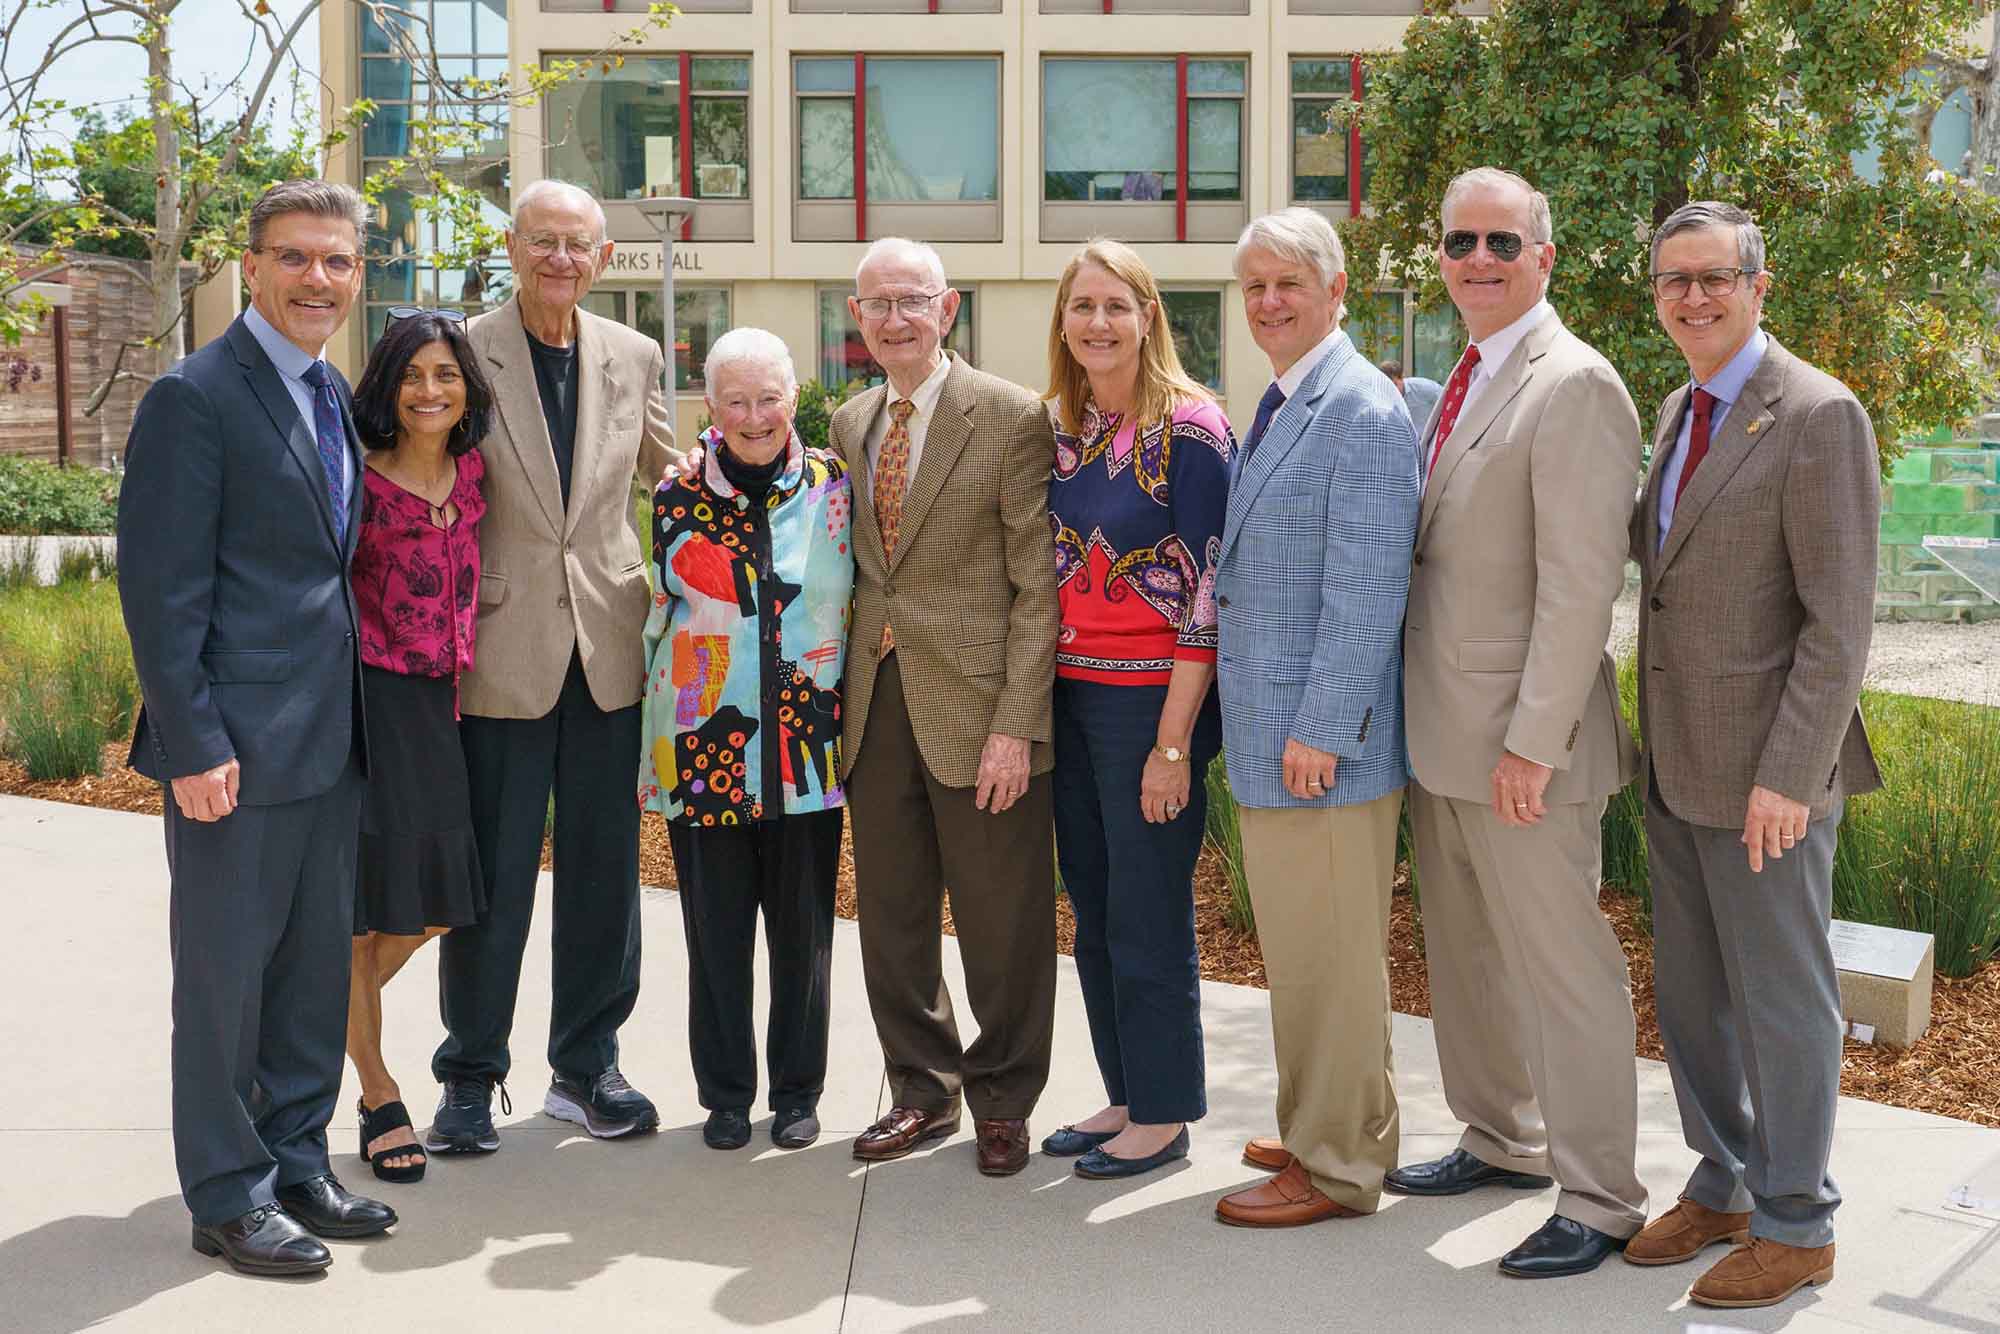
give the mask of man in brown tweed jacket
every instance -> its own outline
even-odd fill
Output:
[[[856,1140],[854,1155],[870,1162],[891,1159],[958,1130],[962,1099],[975,1117],[979,1170],[992,1176],[1019,1172],[1028,1159],[1027,1119],[1047,1079],[1052,1036],[1055,945],[1050,735],[1055,644],[1059,625],[1053,543],[1045,506],[1055,444],[1047,410],[1032,391],[984,374],[940,349],[959,305],[935,250],[888,237],[869,247],[848,304],[889,383],[863,392],[834,414],[831,437],[854,477],[856,575],[846,682],[842,772],[849,789],[865,978],[892,1094],[892,1109]],[[941,969],[940,908],[948,886],[978,1038],[962,1047]]]

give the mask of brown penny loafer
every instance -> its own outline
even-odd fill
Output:
[[[1694,1303],[1721,1308],[1749,1308],[1775,1305],[1807,1285],[1822,1285],[1833,1278],[1835,1249],[1832,1244],[1815,1248],[1794,1247],[1767,1238],[1752,1236],[1747,1244],[1735,1248],[1694,1283],[1688,1295]]]
[[[1726,1240],[1738,1246],[1748,1243],[1750,1212],[1730,1213],[1715,1211],[1683,1196],[1672,1209],[1648,1224],[1630,1240],[1624,1253],[1625,1260],[1635,1265],[1656,1266],[1680,1263],[1693,1258],[1713,1242]]]
[[[1301,1226],[1332,1218],[1359,1217],[1360,1213],[1331,1199],[1314,1186],[1304,1167],[1294,1159],[1267,1182],[1227,1196],[1217,1202],[1215,1212],[1220,1222],[1236,1226],[1273,1228]]]
[[[854,1140],[852,1152],[855,1159],[877,1162],[899,1159],[925,1143],[952,1135],[959,1129],[960,1117],[956,1109],[949,1112],[929,1112],[919,1108],[896,1106]]]
[[[1279,1139],[1272,1137],[1257,1137],[1246,1141],[1241,1160],[1248,1166],[1271,1172],[1280,1172],[1292,1163],[1293,1155],[1285,1149]]]
[[[1017,1118],[995,1119],[975,1118],[974,1125],[978,1154],[978,1169],[983,1175],[1002,1176],[1015,1174],[1024,1169],[1029,1159],[1029,1143],[1026,1119]]]

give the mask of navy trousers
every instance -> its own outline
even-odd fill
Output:
[[[1192,880],[1206,825],[1205,771],[1220,744],[1219,714],[1211,691],[1195,730],[1189,802],[1176,819],[1159,825],[1146,822],[1140,806],[1141,778],[1166,695],[1165,686],[1113,685],[1058,678],[1054,693],[1054,800],[1058,866],[1076,921],[1074,954],[1098,1063],[1111,1104],[1127,1106],[1131,1120],[1148,1125],[1197,1120],[1207,1112]]]
[[[471,815],[489,902],[484,921],[448,932],[440,941],[440,1000],[447,1036],[432,1059],[433,1076],[506,1079],[522,960],[534,908],[548,801],[554,793],[552,954],[553,996],[547,1055],[553,1071],[588,1080],[618,1062],[617,1031],[633,1010],[639,989],[640,943],[636,766],[642,742],[639,705],[606,712],[594,703],[579,658],[574,657],[556,707],[539,719],[463,718],[460,729],[470,781]]]

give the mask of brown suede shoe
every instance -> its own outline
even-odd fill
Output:
[[[947,1113],[935,1113],[916,1108],[897,1106],[854,1140],[852,1152],[855,1159],[878,1162],[894,1160],[905,1156],[924,1143],[949,1136],[959,1130],[960,1118],[957,1109]]]
[[[1217,1202],[1215,1213],[1219,1221],[1235,1226],[1272,1228],[1301,1226],[1330,1218],[1360,1217],[1360,1213],[1331,1199],[1314,1186],[1304,1167],[1294,1159],[1267,1182],[1224,1197]]]
[[[1293,1155],[1284,1148],[1280,1140],[1274,1137],[1257,1137],[1246,1141],[1241,1158],[1246,1165],[1270,1172],[1280,1172],[1292,1163]]]
[[[1834,1245],[1815,1248],[1795,1247],[1754,1235],[1747,1244],[1737,1247],[1700,1277],[1688,1292],[1691,1301],[1708,1307],[1733,1308],[1766,1307],[1782,1301],[1804,1286],[1824,1284],[1834,1277]]]
[[[1750,1212],[1728,1213],[1715,1211],[1683,1196],[1672,1209],[1648,1224],[1630,1240],[1624,1252],[1625,1260],[1635,1265],[1656,1266],[1680,1263],[1691,1259],[1711,1243],[1724,1240],[1739,1247],[1749,1241]]]
[[[1006,1176],[1021,1172],[1029,1160],[1029,1143],[1026,1119],[975,1118],[974,1125],[978,1154],[978,1171],[987,1176]]]

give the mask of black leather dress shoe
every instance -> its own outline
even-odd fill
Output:
[[[397,1215],[390,1205],[348,1192],[332,1174],[325,1174],[278,1190],[278,1199],[288,1213],[313,1233],[321,1237],[356,1238],[383,1232],[397,1222]]]
[[[1541,1190],[1553,1185],[1552,1178],[1491,1166],[1462,1149],[1456,1149],[1438,1160],[1396,1168],[1384,1176],[1384,1188],[1395,1193],[1410,1195],[1437,1196],[1458,1195],[1483,1186],[1502,1186],[1523,1190]]]
[[[331,1255],[325,1246],[302,1228],[279,1204],[264,1205],[228,1222],[211,1226],[194,1223],[192,1230],[192,1248],[205,1256],[223,1256],[236,1270],[257,1275],[286,1276],[319,1273],[331,1264]]]
[[[1508,1275],[1524,1278],[1558,1277],[1586,1273],[1595,1269],[1609,1256],[1624,1249],[1628,1239],[1614,1237],[1573,1220],[1557,1215],[1550,1218],[1545,1224],[1499,1261],[1499,1269]]]
[[[806,1107],[783,1107],[776,1111],[770,1130],[771,1138],[778,1147],[791,1150],[801,1149],[812,1145],[821,1135],[821,1126],[814,1108]]]
[[[751,1124],[746,1110],[726,1108],[710,1111],[703,1128],[703,1139],[708,1148],[720,1150],[736,1150],[748,1145],[751,1135]]]

